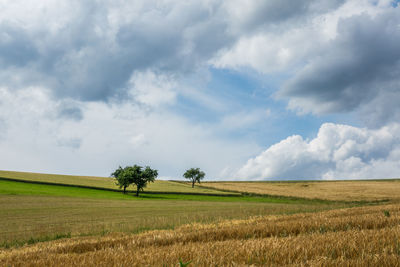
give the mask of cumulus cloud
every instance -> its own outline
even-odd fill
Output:
[[[325,123],[320,128],[317,137],[308,141],[298,135],[291,136],[273,145],[256,157],[251,159],[237,171],[235,176],[240,179],[260,180],[265,179],[346,179],[393,178],[398,177],[400,170],[400,124],[393,124],[374,130],[330,123]]]
[[[137,1],[133,2],[117,1],[102,1],[94,3],[75,1],[43,1],[39,4],[34,1],[5,1],[0,18],[0,75],[4,86],[13,85],[13,87],[42,86],[50,88],[56,96],[71,98],[87,101],[99,100],[106,101],[111,97],[118,96],[126,90],[126,84],[134,72],[143,72],[149,69],[170,73],[179,73],[192,72],[211,57],[221,48],[234,41],[225,29],[229,26],[219,15],[221,3],[217,2],[201,1],[190,3],[183,3],[179,1]],[[11,71],[14,75],[10,76]]]
[[[59,173],[97,175],[106,176],[119,165],[136,164],[148,164],[160,171],[161,175],[178,178],[184,170],[193,166],[202,166],[210,179],[219,175],[220,168],[229,164],[238,164],[250,156],[253,150],[259,150],[256,144],[218,137],[210,126],[191,122],[179,116],[162,109],[144,110],[141,105],[130,102],[109,102],[111,103],[75,101],[75,105],[79,106],[81,114],[78,119],[72,119],[68,116],[58,116],[59,108],[65,104],[63,100],[52,99],[50,92],[43,88],[35,87],[15,91],[2,87],[0,91],[0,113],[3,117],[0,121],[0,152],[0,169]],[[2,128],[5,124],[7,128],[5,132]]]
[[[314,2],[295,1],[299,12],[293,15],[282,0],[279,4],[274,1],[267,1],[259,5],[251,1],[243,7],[238,5],[231,8],[230,14],[236,14],[238,26],[251,25],[247,34],[241,34],[237,41],[230,47],[220,50],[211,62],[218,68],[233,68],[239,70],[248,67],[267,75],[282,75],[282,83],[275,97],[288,100],[288,107],[300,114],[310,113],[318,115],[337,113],[356,112],[361,120],[368,126],[377,128],[400,118],[400,111],[397,105],[383,105],[391,102],[393,98],[398,99],[400,94],[399,84],[400,54],[398,47],[400,40],[400,9],[395,2],[386,0],[376,1],[361,1],[350,0],[346,1]],[[271,6],[277,16],[277,20],[272,16],[256,16],[256,9],[262,14],[267,14]]]
[[[273,27],[290,28],[301,20],[308,20],[308,16],[326,12],[341,5],[343,1],[275,1],[248,1],[244,2],[230,1],[198,1],[191,3],[184,3],[180,1],[138,1],[132,2],[106,0],[92,3],[76,1],[43,1],[39,4],[34,1],[4,1],[0,19],[0,75],[3,86],[23,87],[30,86],[43,86],[51,89],[55,96],[88,101],[107,100],[124,94],[132,74],[151,70],[176,75],[194,72],[213,61],[215,56],[223,51],[228,51],[236,43],[239,50],[244,46],[242,37],[249,36],[251,41],[253,34],[263,33],[253,41],[261,50],[267,47],[258,44]],[[281,48],[279,62],[291,59],[289,49]],[[225,67],[231,63],[228,52],[217,65]],[[261,54],[267,57],[275,52],[272,48]]]
[[[172,77],[179,82],[179,77],[210,64],[220,68],[232,68],[251,67],[263,73],[280,72],[289,77],[277,95],[289,99],[289,107],[296,110],[315,113],[340,112],[362,109],[374,99],[379,98],[384,102],[389,100],[389,95],[398,94],[399,61],[400,57],[397,46],[400,40],[400,8],[394,8],[390,1],[295,1],[248,1],[244,2],[202,1],[187,3],[160,0],[127,2],[121,1],[102,1],[95,3],[72,1],[42,1],[39,5],[34,1],[4,1],[0,21],[0,79],[3,86],[22,88],[33,86],[47,87],[56,97],[88,101],[108,101],[115,97],[123,97],[137,82],[132,81],[147,74],[146,79]],[[149,93],[145,93],[146,85],[135,90],[139,101],[155,101],[154,86],[147,86]],[[158,87],[159,101],[165,97],[167,102],[175,97],[169,86]],[[399,113],[384,108],[378,118]],[[365,121],[372,126],[384,125],[368,117]],[[158,75],[153,77],[149,73]]]
[[[307,18],[319,14],[324,13],[330,10],[339,7],[345,0],[326,1],[304,0],[295,1],[295,2],[288,0],[274,0],[264,1],[250,0],[245,2],[238,0],[224,2],[224,7],[227,11],[228,17],[232,26],[232,30],[241,34],[245,32],[252,33],[260,31],[264,32],[268,30],[278,31],[291,26],[289,25],[295,23],[299,24],[309,19]]]
[[[322,26],[320,18],[341,7],[345,1],[274,1],[249,1],[238,3],[238,1],[231,1],[227,2],[227,8],[230,19],[232,22],[232,29],[236,32],[240,32],[238,39],[231,47],[227,47],[219,52],[212,62],[216,67],[240,69],[244,67],[250,67],[262,73],[273,73],[290,70],[295,66],[300,64],[319,48],[325,41],[324,34],[321,34],[326,27]]]
[[[286,82],[279,95],[290,97],[289,106],[304,111],[318,113],[351,111],[362,105],[366,104],[378,96],[393,92],[399,93],[399,85],[400,53],[398,46],[400,39],[400,9],[393,9],[373,17],[364,14],[341,20],[338,25],[337,37],[325,47],[321,54],[311,58],[310,63],[305,66],[292,78]]]
[[[282,71],[293,66],[297,62],[298,62],[306,56],[307,52],[314,48],[315,44],[305,41],[316,34],[311,30],[305,30],[301,31],[295,30],[288,30],[279,34],[272,32],[263,32],[240,38],[230,50],[223,50],[213,59],[212,63],[219,68],[231,68],[239,70],[244,67],[248,66],[262,73],[272,73]]]

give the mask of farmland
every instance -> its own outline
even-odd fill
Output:
[[[208,223],[226,219],[235,219],[261,215],[317,211],[348,206],[350,204],[330,202],[303,201],[286,199],[228,196],[226,194],[216,195],[152,194],[143,194],[138,198],[118,192],[85,188],[56,185],[22,183],[14,181],[0,180],[0,245],[9,246],[30,242],[51,239],[62,236],[97,235],[110,232],[127,232],[134,233],[151,229],[170,229],[183,224],[198,222]]]
[[[280,215],[256,217],[244,220],[224,221],[212,224],[194,224],[182,226],[173,230],[151,231],[135,235],[119,234],[112,234],[101,237],[81,237],[36,244],[18,249],[0,251],[0,265],[22,265],[51,266],[60,265],[73,266],[176,266],[179,260],[190,261],[192,266],[235,266],[250,265],[297,266],[301,265],[312,266],[398,266],[400,259],[400,229],[399,225],[400,213],[400,205],[382,205],[384,206],[361,207],[314,213],[304,213],[292,215]]]
[[[206,182],[201,185],[211,188],[239,192],[252,193],[265,195],[295,197],[313,199],[323,199],[339,201],[372,201],[394,199],[400,199],[400,179],[389,179],[387,180],[372,180],[350,181],[308,181],[302,182],[298,181],[288,182]]]
[[[282,265],[378,265],[397,266],[400,259],[400,208],[399,199],[395,192],[398,181],[314,182],[321,188],[331,188],[322,195],[315,188],[306,195],[299,194],[299,188],[313,187],[313,182],[280,183],[228,183],[237,186],[228,188],[224,182],[201,183],[207,188],[193,187],[186,183],[161,181],[149,193],[150,185],[139,197],[105,189],[115,189],[112,179],[97,177],[58,176],[26,173],[2,172],[0,177],[16,180],[0,179],[0,266],[54,266],[58,265],[95,266],[125,265],[140,266],[177,266],[179,260],[192,262],[189,266]],[[259,185],[258,195],[247,195],[233,194],[218,189],[252,192],[250,186]],[[275,194],[262,185],[283,188]],[[343,182],[347,185],[340,196],[339,189]],[[367,193],[359,193],[360,188],[364,188]]]

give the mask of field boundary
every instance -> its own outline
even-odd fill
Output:
[[[121,192],[122,194],[122,189],[116,189],[100,187],[91,186],[83,185],[79,185],[59,183],[47,182],[41,181],[25,180],[21,179],[13,178],[0,177],[0,180],[18,182],[32,184],[39,184],[46,185],[61,186],[79,188],[108,191],[117,192]],[[232,194],[220,194],[192,192],[176,192],[170,191],[172,192],[156,191],[141,191],[140,194],[158,194],[185,195],[189,195],[212,196],[218,196],[235,197],[239,197],[244,195],[240,193]],[[136,193],[136,190],[126,190],[127,193]],[[226,192],[224,190],[214,189],[212,189],[224,192]]]

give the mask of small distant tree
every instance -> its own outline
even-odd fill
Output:
[[[141,166],[135,165],[131,166],[128,166],[124,168],[120,167],[115,171],[111,175],[117,180],[117,184],[121,188],[123,188],[123,193],[126,194],[126,189],[130,184],[135,184],[137,188],[136,192],[136,196],[139,196],[139,192],[145,188],[149,182],[154,182],[158,175],[158,171],[151,169],[148,165],[144,170]]]
[[[188,170],[183,174],[183,177],[186,177],[184,178],[191,180],[192,184],[192,188],[194,188],[195,182],[196,182],[200,183],[200,179],[201,180],[205,177],[205,173],[198,168],[192,168]]]

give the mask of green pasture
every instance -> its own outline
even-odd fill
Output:
[[[115,179],[108,177],[82,176],[63,175],[53,174],[46,174],[26,172],[0,171],[0,178],[6,178],[27,181],[41,182],[65,185],[72,185],[93,187],[111,189],[120,189],[115,183]],[[151,183],[144,189],[145,191],[160,192],[194,193],[215,194],[233,194],[215,189],[198,187],[192,188],[190,183],[175,182],[171,181],[156,180],[154,183]],[[129,190],[136,190],[136,188],[131,186],[126,189]]]

